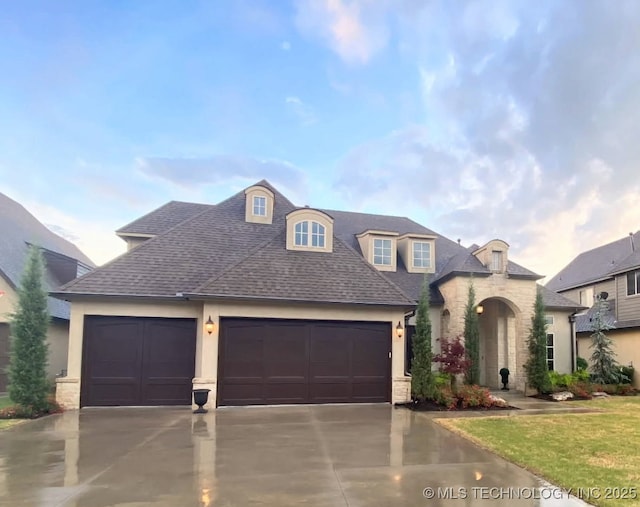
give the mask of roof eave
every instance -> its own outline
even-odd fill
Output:
[[[321,300],[310,298],[299,298],[284,297],[280,298],[272,296],[258,296],[236,295],[219,294],[197,293],[183,293],[184,297],[191,300],[226,300],[249,301],[251,300],[265,302],[280,302],[303,303],[332,304],[330,305],[341,304],[348,304],[366,306],[386,306],[404,308],[413,308],[417,305],[409,300],[403,302],[398,301],[390,302],[355,301],[341,300]]]
[[[545,287],[552,291],[557,292],[566,291],[582,287],[590,285],[607,280],[613,278],[613,275],[608,274],[606,276],[599,278],[586,281],[580,283],[565,287],[559,288],[552,288],[545,285]]]

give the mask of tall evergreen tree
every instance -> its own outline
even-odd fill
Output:
[[[546,325],[544,313],[544,305],[541,292],[537,291],[534,307],[534,313],[532,320],[528,341],[528,345],[529,357],[525,366],[528,384],[542,393],[547,393],[551,391],[551,386],[548,373],[547,352],[547,340]]]
[[[604,300],[598,295],[596,298],[596,311],[592,320],[592,332],[591,336],[592,342],[590,346],[593,351],[591,357],[591,366],[592,378],[594,382],[602,384],[617,383],[619,380],[618,372],[620,368],[615,359],[612,340],[603,332],[610,329],[604,318],[609,308],[608,302]]]
[[[432,345],[432,327],[429,315],[429,292],[428,283],[425,279],[422,290],[416,313],[416,328],[413,338],[413,353],[411,373],[411,389],[412,399],[421,401],[434,398],[435,393],[435,379],[432,370],[432,362],[433,358]]]
[[[43,286],[44,263],[41,252],[37,247],[31,246],[18,291],[18,302],[16,310],[12,316],[10,325],[11,335],[10,362],[8,370],[9,388],[9,395],[12,401],[24,407],[29,407],[35,411],[46,410],[48,387],[46,372],[48,361],[48,347],[46,341],[46,336],[49,320],[47,301],[47,294]]]
[[[479,332],[479,321],[475,301],[475,291],[472,279],[468,288],[468,295],[464,319],[464,329],[465,351],[467,360],[469,364],[465,374],[465,382],[470,385],[479,384],[480,378],[479,349],[479,343],[480,339]]]

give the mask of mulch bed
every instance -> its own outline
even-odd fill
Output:
[[[459,402],[457,408],[451,409],[436,403],[430,400],[426,400],[421,402],[413,402],[413,401],[402,403],[397,403],[393,406],[397,408],[399,407],[406,408],[414,411],[427,412],[438,412],[442,411],[446,412],[467,411],[475,411],[477,412],[511,410],[519,410],[518,408],[510,406],[472,407],[462,407],[461,402]]]

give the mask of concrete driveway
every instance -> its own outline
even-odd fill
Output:
[[[0,433],[0,505],[15,506],[136,507],[145,505],[180,507],[310,506],[315,507],[368,506],[569,505],[567,499],[530,499],[536,493],[541,485],[534,476],[484,451],[432,423],[431,417],[384,405],[224,409],[201,416],[193,416],[188,409],[156,408],[85,409],[26,423]],[[488,488],[514,488],[530,498],[526,500],[505,499],[506,491]],[[434,499],[424,498],[424,488],[433,488]]]

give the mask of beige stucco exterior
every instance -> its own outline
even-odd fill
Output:
[[[274,193],[269,189],[259,185],[248,187],[245,191],[246,200],[245,207],[245,220],[248,222],[268,224],[271,224],[273,219],[274,197]],[[253,197],[264,197],[266,206],[265,215],[253,215]]]
[[[0,293],[4,293],[0,299],[0,322],[9,322],[10,318],[10,314],[14,311],[15,306],[17,302],[17,295],[13,287],[9,285],[3,276],[0,276]]]
[[[398,252],[408,272],[413,273],[431,273],[435,272],[435,237],[427,235],[406,234],[398,238]],[[431,246],[429,251],[430,255],[429,267],[424,268],[414,266],[413,259],[413,251],[414,243],[427,243]]]
[[[622,329],[620,330],[612,330],[606,331],[607,336],[612,339],[614,345],[613,349],[616,355],[616,359],[620,365],[631,365],[635,367],[634,384],[635,388],[640,389],[640,374],[639,370],[640,364],[640,329]],[[591,341],[590,333],[580,333],[578,336],[578,355],[588,361],[593,351],[590,349]]]
[[[572,328],[569,318],[570,313],[566,311],[553,310],[545,311],[545,315],[553,318],[553,324],[547,324],[547,333],[552,333],[554,336],[554,370],[560,373],[571,373],[573,368],[572,361],[572,349],[573,345]]]
[[[94,300],[90,301],[77,301],[72,303],[68,359],[68,377],[58,380],[56,398],[66,409],[75,409],[80,407],[80,390],[82,371],[82,353],[84,316],[91,315],[197,318],[198,326],[194,387],[212,389],[206,407],[215,409],[218,366],[218,342],[221,318],[228,317],[277,318],[286,319],[349,320],[384,322],[390,323],[390,339],[392,358],[392,402],[406,401],[410,398],[409,379],[404,373],[405,355],[404,339],[395,337],[395,327],[398,322],[404,322],[405,309],[362,305],[318,305],[274,302],[248,302],[218,301],[196,302],[182,300],[169,302],[134,300],[122,301]],[[215,324],[213,332],[209,335],[203,327],[210,315]]]
[[[399,234],[395,232],[369,230],[357,235],[358,242],[364,257],[373,266],[380,271],[388,271],[395,272],[397,269],[397,257],[398,247],[397,242]],[[374,264],[374,239],[383,239],[391,241],[391,264],[389,265]]]

